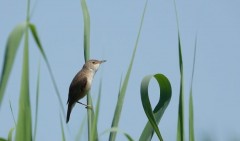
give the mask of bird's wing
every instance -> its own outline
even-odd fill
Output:
[[[83,91],[87,84],[87,77],[81,77],[83,78],[79,78],[73,79],[73,80],[69,88],[69,93],[68,100],[67,104],[68,103],[71,101],[75,101],[75,103],[78,99],[77,100],[78,94],[79,94]]]

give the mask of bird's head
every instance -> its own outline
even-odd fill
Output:
[[[83,67],[91,70],[95,72],[97,71],[100,65],[101,64],[107,61],[105,60],[100,60],[102,61],[96,60],[88,60],[84,65]]]

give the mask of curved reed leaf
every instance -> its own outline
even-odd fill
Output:
[[[30,23],[29,22],[29,27],[35,41],[43,57],[45,62],[46,62],[47,67],[50,74],[50,76],[54,86],[54,88],[56,92],[58,99],[61,109],[62,112],[65,117],[66,113],[67,112],[65,112],[61,96],[59,90],[57,86],[57,84],[54,77],[51,67],[46,55],[41,43],[39,38],[37,30],[34,24]]]
[[[137,38],[136,40],[134,49],[132,55],[130,63],[128,67],[127,73],[123,81],[123,83],[119,93],[119,95],[113,118],[111,127],[118,127],[118,125],[120,118],[123,104],[124,100],[124,99],[128,85],[128,83],[130,76],[133,64],[133,63],[138,45],[139,40],[142,27],[144,19],[148,2],[148,0],[146,0],[146,1],[142,15],[140,26],[138,32]],[[111,132],[109,137],[109,141],[115,141],[116,137],[116,132]]]
[[[154,132],[154,130],[157,135],[159,139],[159,140],[163,141],[163,139],[160,133],[160,131],[158,127],[158,125],[170,101],[171,97],[171,93],[172,93],[171,89],[171,85],[168,79],[162,74],[157,74],[153,75],[149,75],[144,77],[141,83],[141,90],[140,88],[142,104],[147,117],[148,117],[148,121],[149,120],[144,129],[140,137],[139,141],[150,141],[152,138]],[[160,88],[160,98],[156,106],[153,111],[152,109],[149,98],[148,87],[150,81],[153,76],[157,81]]]
[[[18,141],[32,141],[32,128],[31,109],[30,103],[29,86],[29,63],[28,36],[28,32],[29,31],[25,30],[25,38],[24,45],[23,62],[22,71],[21,86],[19,102],[18,121],[17,120],[16,133],[15,140]]]
[[[9,76],[11,72],[13,64],[15,59],[16,53],[20,43],[25,30],[26,30],[27,24],[25,21],[24,23],[18,24],[12,31],[9,36],[7,40],[7,42],[4,55],[4,59],[1,76],[0,83],[0,106],[1,108],[1,103],[3,98],[5,89],[8,81]]]

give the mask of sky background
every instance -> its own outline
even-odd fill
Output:
[[[208,138],[220,141],[224,141],[233,139],[240,140],[240,114],[239,110],[240,104],[240,68],[239,64],[240,56],[240,17],[240,0],[204,0],[184,1],[176,0],[179,22],[184,68],[185,115],[186,130],[188,126],[188,102],[194,50],[195,38],[197,34],[197,50],[193,88],[193,92],[196,140],[201,140]],[[147,121],[141,104],[140,95],[140,84],[143,77],[149,74],[161,73],[168,77],[172,86],[172,98],[159,125],[163,138],[167,141],[176,140],[178,106],[180,77],[178,59],[177,32],[177,26],[173,0],[149,0],[137,51],[125,99],[119,126],[120,129],[130,134],[137,141]],[[116,103],[121,77],[125,76],[135,43],[145,2],[144,0],[129,0],[114,1],[107,0],[103,1],[87,1],[91,22],[90,57],[96,59],[104,59],[108,61],[101,66],[95,77],[91,92],[94,101],[96,100],[100,78],[104,79],[103,84],[98,128],[100,133],[110,128]],[[31,22],[36,25],[42,43],[52,68],[64,105],[68,97],[68,88],[74,76],[81,68],[84,62],[83,49],[83,21],[80,0],[68,1],[50,0],[32,1],[31,9],[32,13]],[[37,72],[39,61],[41,65],[41,76],[38,121],[37,140],[61,140],[60,116],[60,107],[48,71],[36,45],[31,36],[30,41],[30,88],[33,120],[35,111],[35,97]],[[14,125],[9,104],[10,100],[15,118],[17,120],[23,48],[22,44],[18,51],[0,111],[0,137],[7,137],[9,131]],[[2,70],[3,59],[7,37],[15,26],[25,20],[26,14],[26,1],[8,0],[0,0],[0,65]],[[74,139],[86,114],[86,109],[82,106],[76,105],[72,112],[70,122],[65,126],[68,141]],[[149,92],[153,105],[157,103],[159,90],[155,81],[151,81]],[[108,134],[101,136],[101,140],[107,140]],[[124,140],[123,135],[119,134],[117,140]],[[87,138],[87,131],[84,132],[83,140]],[[86,103],[85,97],[81,102]]]

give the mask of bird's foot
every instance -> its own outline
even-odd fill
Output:
[[[92,111],[92,106],[91,105],[88,105],[84,108],[88,109],[91,109]]]
[[[90,105],[88,105],[78,101],[77,103],[78,103],[85,106],[85,108],[90,109],[92,109],[92,106]]]

